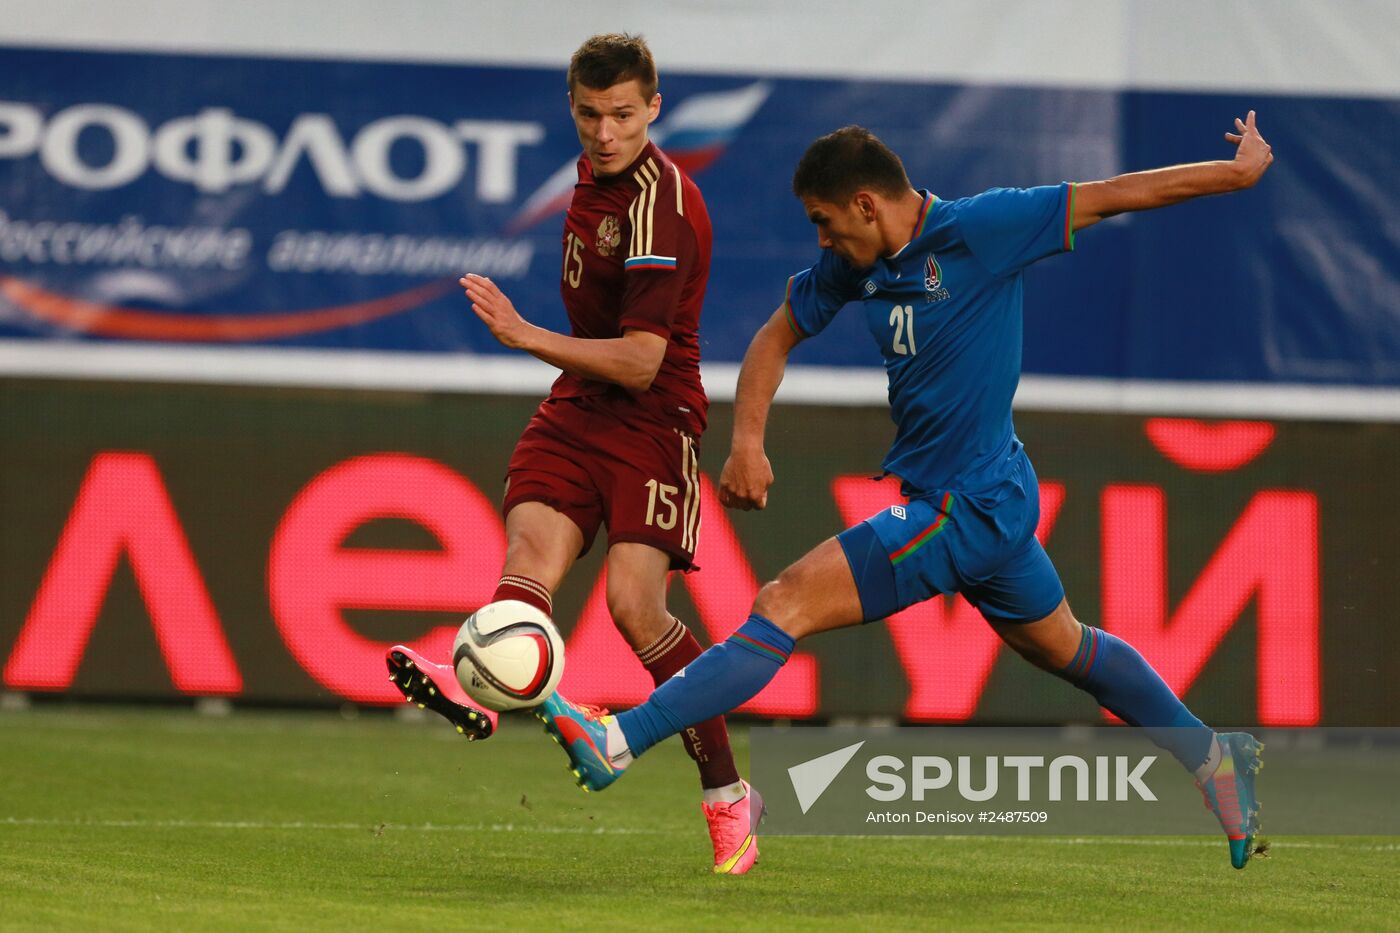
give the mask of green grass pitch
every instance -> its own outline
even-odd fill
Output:
[[[547,929],[872,930],[1009,927],[1358,929],[1400,926],[1400,842],[1393,838],[1274,839],[1271,853],[1238,873],[1229,867],[1224,840],[1212,838],[763,838],[760,864],[745,878],[713,877],[693,768],[677,746],[659,748],[607,794],[584,795],[571,784],[563,756],[530,719],[509,719],[489,742],[470,746],[438,720],[405,721],[387,716],[238,711],[228,717],[203,717],[188,711],[43,706],[0,714],[0,930],[284,929],[351,930]]]

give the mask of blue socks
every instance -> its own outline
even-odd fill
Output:
[[[617,723],[634,757],[688,726],[728,712],[752,698],[776,676],[795,646],[795,640],[762,616],[754,614],[727,640],[709,648],[677,674],[662,684],[643,705],[617,715]],[[1133,647],[1107,632],[1084,625],[1079,651],[1060,675],[1091,694],[1099,704],[1129,724],[1143,729],[1155,744],[1171,753],[1187,770],[1197,771],[1211,755],[1215,733],[1194,716]]]
[[[668,736],[679,733],[686,727],[725,713],[749,700],[768,684],[787,660],[795,645],[795,640],[765,618],[754,614],[725,641],[714,645],[656,689],[645,703],[629,711],[617,715],[617,722],[633,755],[639,755]]]
[[[1188,771],[1197,771],[1211,754],[1214,733],[1190,712],[1140,654],[1128,643],[1099,629],[1083,625],[1081,642],[1074,658],[1059,674],[1092,695],[1099,704],[1129,724],[1143,729],[1155,744],[1171,753]]]

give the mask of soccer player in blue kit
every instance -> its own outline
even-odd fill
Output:
[[[901,481],[907,504],[884,510],[817,546],[761,589],[748,619],[727,640],[711,647],[632,711],[601,717],[554,700],[536,711],[558,738],[565,719],[572,740],[563,742],[584,789],[602,789],[616,780],[631,761],[665,737],[741,705],[768,684],[803,636],[883,618],[940,593],[962,593],[1003,640],[1029,661],[1085,690],[1103,707],[1146,733],[1190,771],[1227,835],[1233,867],[1245,867],[1259,826],[1254,784],[1262,746],[1247,733],[1215,733],[1191,713],[1136,650],[1108,632],[1083,625],[1072,614],[1054,566],[1034,535],[1040,513],[1036,475],[1012,425],[1012,401],[1020,371],[1022,344],[1022,270],[1037,260],[1073,249],[1075,232],[1113,215],[1251,187],[1273,161],[1251,112],[1225,138],[1236,146],[1235,158],[1120,175],[1106,180],[1024,189],[997,189],[950,202],[912,188],[900,159],[869,131],[852,125],[814,141],[797,166],[792,186],[817,230],[822,254],[814,266],[791,277],[784,301],[748,347],[738,381],[732,449],[721,476],[721,500],[731,508],[762,509],[774,477],[762,447],[767,415],[793,347],[822,331],[844,305],[858,301],[884,358],[896,437],[882,465]]]

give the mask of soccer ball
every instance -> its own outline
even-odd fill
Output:
[[[466,620],[457,633],[453,647],[453,665],[460,684],[477,702],[495,711],[530,708],[538,705],[556,689],[564,670],[564,644],[560,634],[548,615],[524,602],[513,600],[503,600],[485,605]]]

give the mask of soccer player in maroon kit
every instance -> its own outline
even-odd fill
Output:
[[[707,399],[699,377],[698,325],[710,266],[711,226],[699,188],[648,139],[648,128],[660,111],[653,57],[642,38],[616,34],[590,37],[573,55],[568,74],[570,108],[583,149],[578,165],[578,182],[565,220],[561,292],[572,328],[569,336],[530,324],[491,280],[471,273],[460,279],[475,313],[504,346],[527,352],[563,371],[525,430],[509,463],[504,504],[508,548],[494,602],[514,598],[551,614],[551,596],[575,560],[589,549],[601,523],[608,528],[607,605],[618,629],[659,686],[702,652],[692,633],[666,609],[666,580],[670,570],[691,571],[700,524],[697,440],[706,426]],[[717,873],[745,873],[757,859],[756,826],[763,805],[736,771],[723,718],[715,718],[686,731],[682,739],[699,768]],[[472,738],[489,736],[496,717],[470,702],[448,665],[436,665],[397,645],[389,654],[390,669],[404,694],[440,712]]]

